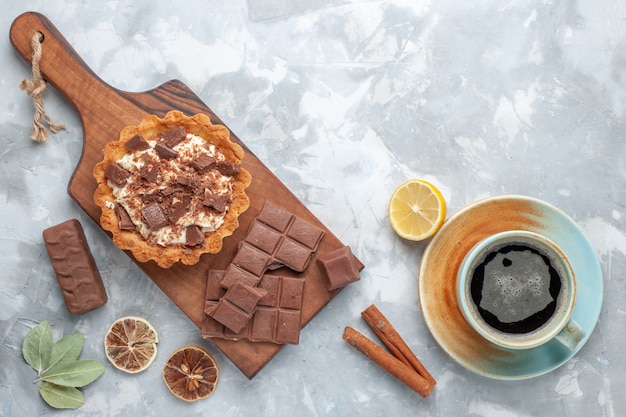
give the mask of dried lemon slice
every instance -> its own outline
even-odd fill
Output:
[[[426,181],[418,179],[411,179],[397,187],[391,197],[388,208],[389,220],[394,231],[403,238],[414,241],[421,241],[434,235],[440,228],[445,220],[446,212],[446,205],[445,200],[440,191],[433,185]]]
[[[211,355],[202,348],[195,346],[189,346],[177,350],[170,357],[164,367],[163,372],[163,378],[166,385],[175,396],[189,402],[195,401],[210,396],[215,390],[219,377],[219,370],[215,361]]]
[[[152,325],[146,320],[140,317],[128,316],[116,320],[110,327],[106,333],[104,343],[105,349],[105,353],[110,362],[117,368],[128,373],[137,373],[142,371],[148,367],[156,357],[157,353],[158,334]]]

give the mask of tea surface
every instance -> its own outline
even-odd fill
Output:
[[[516,334],[529,333],[543,326],[554,314],[561,289],[561,278],[548,257],[536,248],[523,244],[507,244],[507,245],[487,253],[483,261],[478,264],[474,270],[470,286],[471,298],[482,318],[493,328],[503,332]]]

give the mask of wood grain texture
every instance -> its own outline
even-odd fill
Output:
[[[68,193],[98,225],[100,210],[92,200],[97,183],[92,175],[94,165],[103,158],[103,145],[119,138],[119,133],[126,125],[137,125],[144,116],[152,114],[162,117],[170,110],[179,110],[188,115],[204,113],[216,124],[224,124],[188,87],[178,80],[172,80],[152,90],[137,93],[121,91],[105,83],[86,64],[50,21],[43,15],[28,11],[15,19],[10,30],[10,41],[19,54],[30,64],[32,54],[30,40],[33,31],[43,34],[43,55],[40,65],[44,79],[56,88],[77,109],[84,131],[84,143],[81,157],[69,182]],[[246,153],[242,165],[252,174],[253,180],[247,191],[252,205],[240,218],[240,226],[231,237],[225,238],[222,253],[215,255],[203,255],[198,264],[193,266],[178,264],[168,269],[161,269],[155,262],[136,263],[176,305],[200,328],[202,322],[206,276],[210,268],[225,269],[236,252],[236,245],[243,237],[251,221],[260,210],[266,198],[326,230],[326,234],[319,248],[318,254],[344,246],[246,146],[232,131],[231,139],[242,146]],[[252,378],[281,350],[282,345],[213,339],[215,344],[248,378]],[[327,292],[315,261],[303,274],[306,280],[301,325],[306,325],[338,292]]]

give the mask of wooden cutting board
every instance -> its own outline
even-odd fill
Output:
[[[101,210],[91,200],[97,184],[92,174],[93,166],[103,158],[103,149],[106,143],[117,140],[123,127],[138,124],[145,115],[154,114],[162,118],[169,110],[179,110],[188,115],[204,113],[216,124],[224,124],[188,87],[178,80],[172,80],[150,91],[135,93],[118,90],[103,82],[85,63],[52,23],[43,15],[28,11],[15,19],[10,30],[10,41],[19,54],[30,64],[32,58],[31,35],[35,32],[41,32],[43,53],[40,66],[44,78],[65,96],[78,112],[84,131],[84,143],[81,157],[69,183],[68,193],[98,225]],[[235,253],[237,244],[243,237],[251,221],[259,212],[266,199],[281,205],[298,216],[327,230],[318,250],[319,254],[344,246],[246,146],[232,131],[231,139],[241,145],[246,153],[242,164],[252,175],[253,180],[247,191],[252,205],[240,218],[240,226],[232,237],[225,238],[223,250],[218,255],[204,255],[196,266],[178,264],[168,269],[162,269],[153,262],[136,263],[172,301],[200,328],[203,317],[204,297],[208,268],[225,269]],[[271,343],[255,343],[243,340],[237,341],[214,339],[215,345],[249,378],[253,378],[284,346]],[[306,280],[301,323],[303,328],[338,292],[327,292],[316,264],[312,262],[310,267],[303,274]]]

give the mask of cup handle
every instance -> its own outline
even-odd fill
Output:
[[[563,330],[558,334],[557,334],[556,338],[559,342],[572,351],[575,349],[579,342],[583,339],[586,334],[584,330],[577,322],[572,319],[567,324]]]

